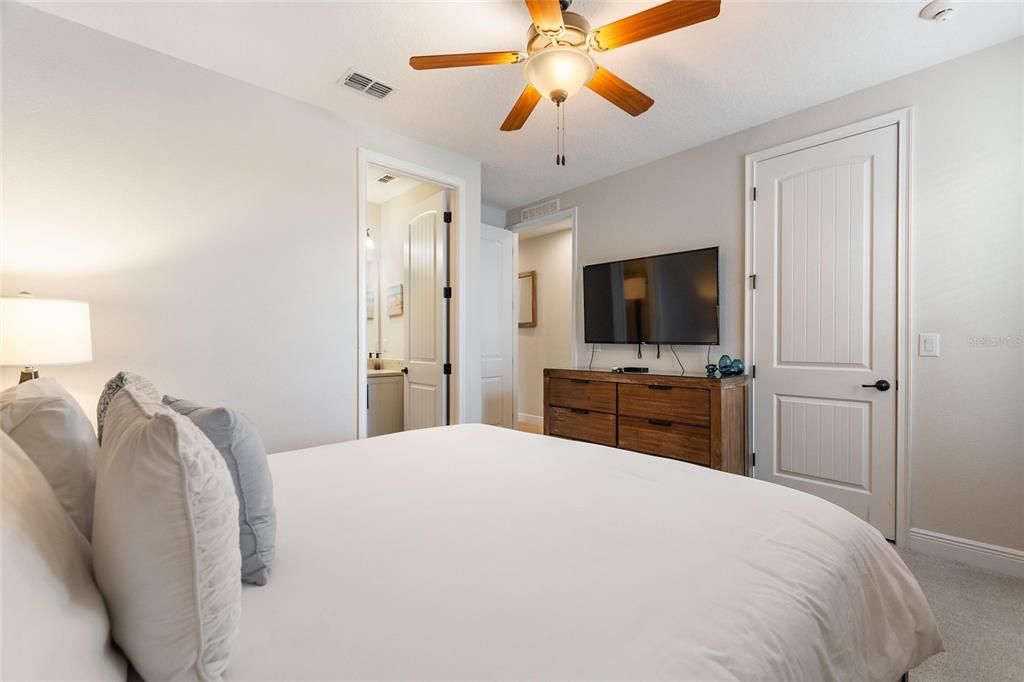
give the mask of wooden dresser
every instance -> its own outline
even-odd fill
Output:
[[[544,432],[548,435],[589,442],[680,460],[742,475],[749,473],[747,434],[747,376],[715,378],[650,374],[624,374],[600,371],[544,369]]]

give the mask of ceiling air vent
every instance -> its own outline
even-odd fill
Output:
[[[559,199],[556,198],[549,201],[522,209],[520,222],[526,222],[550,215],[559,211]]]
[[[355,71],[350,71],[339,83],[369,95],[378,99],[383,99],[393,91],[392,87],[375,80],[365,75]]]
[[[396,177],[389,174],[385,174],[378,178],[377,182],[385,184],[395,181]]]

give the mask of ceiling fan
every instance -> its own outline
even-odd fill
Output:
[[[595,62],[592,53],[606,51],[718,17],[721,0],[673,0],[594,29],[582,15],[566,11],[572,0],[524,0],[533,22],[528,29],[526,51],[508,51],[418,56],[410,58],[410,66],[417,70],[524,63],[526,86],[501,126],[502,131],[520,130],[542,97],[548,97],[559,109],[559,147],[555,164],[565,165],[563,142],[564,114],[561,104],[586,87],[633,116],[641,115],[653,105],[654,100]]]

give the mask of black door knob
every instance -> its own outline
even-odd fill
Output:
[[[408,367],[403,367],[400,371],[404,374],[408,374]]]
[[[881,379],[872,384],[863,384],[862,387],[869,388],[874,388],[880,391],[886,391],[891,388],[891,384],[887,380]]]

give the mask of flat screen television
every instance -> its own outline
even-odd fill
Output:
[[[583,270],[585,342],[608,344],[659,344],[704,345],[719,343],[718,246],[702,249],[585,266]]]

